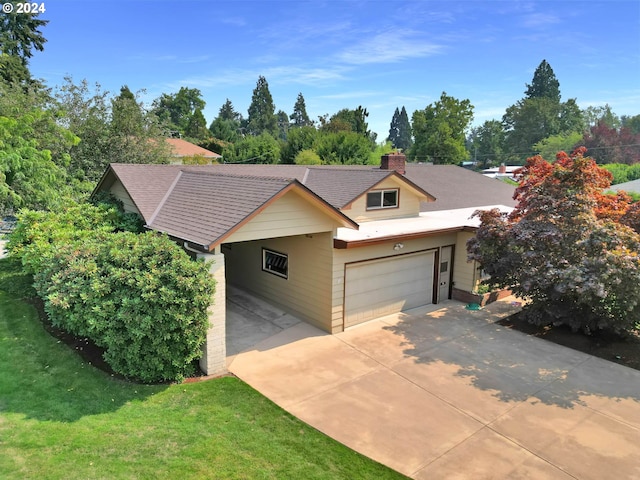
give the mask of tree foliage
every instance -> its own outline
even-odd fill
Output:
[[[255,136],[267,133],[275,137],[277,134],[277,118],[275,114],[275,107],[271,93],[270,94],[268,83],[265,77],[259,76],[258,82],[253,92],[251,103],[248,110],[248,123],[247,128],[249,133]]]
[[[534,98],[546,98],[550,100],[554,103],[560,103],[560,92],[559,83],[552,68],[546,60],[543,60],[536,69],[531,84],[527,84],[527,88],[524,95],[529,99]]]
[[[401,110],[396,108],[390,124],[389,135],[387,139],[390,141],[393,148],[400,149],[406,152],[410,149],[413,144],[411,125],[404,105]]]
[[[417,161],[428,161],[438,164],[457,164],[469,158],[466,146],[465,132],[473,118],[473,106],[468,99],[459,100],[442,92],[440,99],[429,105],[423,110],[417,110],[412,117],[414,140],[414,145],[410,153],[410,159]]]
[[[266,132],[256,136],[248,136],[240,140],[224,149],[222,154],[226,162],[233,163],[270,163],[268,164],[278,163],[280,159],[280,146],[277,140]]]
[[[324,132],[319,135],[315,142],[314,149],[321,159],[324,164],[367,164],[371,150],[371,141],[366,137],[353,131],[341,131],[337,132]]]
[[[620,333],[634,328],[640,320],[640,235],[629,226],[631,219],[624,226],[619,220],[625,216],[633,217],[628,200],[621,196],[609,196],[601,193],[609,184],[611,175],[596,165],[593,159],[583,157],[584,149],[579,149],[570,156],[561,151],[552,165],[539,156],[529,158],[523,170],[523,178],[516,192],[517,206],[511,214],[505,215],[496,210],[479,213],[482,225],[468,244],[469,259],[478,261],[485,272],[491,276],[489,283],[505,288],[511,288],[516,295],[528,301],[522,313],[532,322],[538,324],[566,324],[575,330],[591,332],[607,328]]]
[[[96,206],[84,205],[69,206],[54,213],[26,211],[19,216],[18,228],[11,238],[12,253],[20,258],[25,266],[34,276],[35,287],[53,324],[78,336],[86,336],[105,349],[104,359],[114,371],[127,377],[148,382],[175,380],[193,373],[193,361],[200,357],[208,325],[207,311],[214,288],[205,263],[192,261],[184,251],[165,236],[152,232],[141,234],[126,232],[116,233],[121,216],[114,208],[103,204]]]
[[[78,137],[58,123],[59,113],[52,102],[48,93],[33,85],[27,87],[15,84],[9,85],[0,83],[0,212],[7,212],[22,208],[55,208],[62,198],[71,194],[70,182],[66,172],[70,162],[69,152],[78,141]]]
[[[302,93],[299,93],[293,108],[293,112],[290,116],[291,124],[292,127],[298,127],[313,126],[313,123],[310,119],[307,113],[305,101]]]
[[[596,158],[600,164],[616,163],[631,164],[640,162],[640,133],[634,134],[630,128],[626,127],[617,128],[608,126],[603,120],[596,125],[590,128],[579,143],[587,148],[589,154]]]
[[[32,13],[13,13],[0,15],[0,77],[8,83],[20,83],[29,82],[31,78],[28,68],[28,60],[33,56],[33,50],[43,51],[46,40],[42,34],[41,28],[47,25],[49,21],[40,19],[38,12]],[[6,2],[15,5],[16,1]]]
[[[304,126],[302,127],[294,128],[290,130],[286,141],[282,148],[281,155],[281,159],[282,163],[290,164],[294,162],[297,155],[303,150],[312,150],[318,136],[318,131],[312,126]]]
[[[148,114],[142,103],[137,101],[136,96],[126,86],[121,89],[120,95],[109,101],[109,93],[103,90],[98,83],[91,89],[85,79],[77,85],[72,78],[67,77],[64,84],[56,91],[56,99],[63,125],[80,138],[80,142],[71,149],[68,170],[69,175],[74,178],[91,182],[98,180],[110,162],[131,163],[169,163],[170,151],[168,146],[161,135],[161,129],[154,114]]]
[[[181,135],[185,135],[191,119],[198,110],[202,111],[207,103],[203,100],[201,90],[193,88],[181,87],[177,93],[173,94],[163,94],[152,102],[153,112],[168,131],[175,132]]]
[[[502,119],[503,126],[505,133],[505,145],[511,156],[511,161],[522,161],[534,152],[534,145],[549,137],[561,135],[565,136],[574,133],[583,133],[585,126],[583,113],[578,106],[575,99],[570,99],[565,102],[561,102],[559,83],[549,64],[544,59],[536,70],[531,85],[527,84],[525,97],[512,106],[508,107]]]
[[[506,161],[506,156],[504,152],[505,136],[501,122],[494,120],[488,120],[478,127],[472,130],[470,137],[470,151],[473,159],[485,168],[502,163]]]

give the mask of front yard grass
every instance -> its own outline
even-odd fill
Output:
[[[296,419],[238,379],[230,377],[196,383],[165,385],[143,385],[125,382],[87,364],[73,351],[45,331],[34,307],[22,298],[30,295],[29,281],[9,259],[0,260],[0,470],[3,479],[165,479],[213,478],[218,479],[400,479],[405,477],[352,451]]]

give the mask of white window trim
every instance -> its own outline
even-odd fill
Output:
[[[377,210],[384,209],[399,208],[399,189],[395,188],[391,189],[374,190],[367,192],[366,200],[366,210]],[[395,205],[389,205],[387,206],[383,205],[384,199],[384,195],[388,192],[395,192],[396,196],[396,200]],[[380,206],[368,206],[368,201],[369,195],[375,193],[380,193]]]
[[[281,278],[288,279],[288,273],[289,269],[288,260],[288,256],[289,255],[266,248],[262,248],[262,271],[275,275]],[[270,268],[267,262],[267,255],[272,255],[281,258],[285,259],[286,269],[286,273],[282,273],[277,271]]]

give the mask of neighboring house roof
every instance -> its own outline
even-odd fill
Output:
[[[172,152],[172,156],[177,157],[182,157],[201,156],[205,158],[221,158],[221,155],[179,138],[165,138],[166,142],[170,145]]]
[[[640,179],[635,180],[614,185],[610,186],[609,190],[618,191],[622,190],[627,192],[636,193],[640,193]]]

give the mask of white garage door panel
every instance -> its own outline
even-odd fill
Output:
[[[378,317],[427,304],[432,302],[434,252],[423,252],[422,253],[398,256],[369,262],[347,265],[345,283],[345,328]]]

